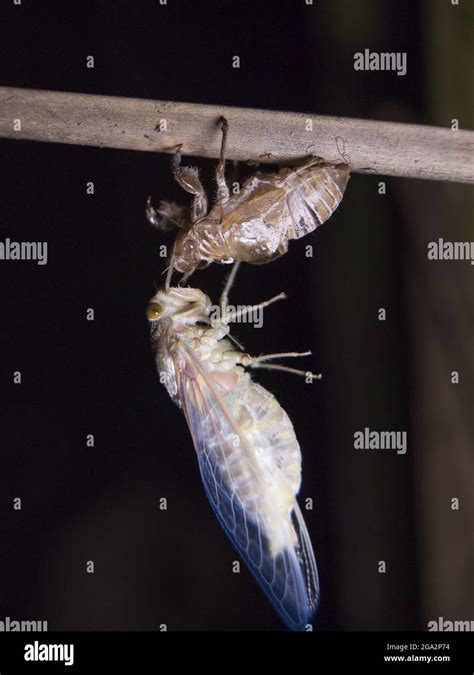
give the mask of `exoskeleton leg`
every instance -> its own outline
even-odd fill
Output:
[[[166,271],[165,285],[165,289],[168,291],[170,289],[171,281],[174,270],[174,248],[170,256],[169,265]]]
[[[228,123],[224,117],[221,117],[220,120],[222,132],[222,136],[220,158],[216,168],[216,172],[215,176],[217,185],[216,204],[221,205],[225,204],[229,198],[229,190],[225,178],[225,154],[227,141]]]
[[[181,166],[181,154],[179,145],[177,150],[172,157],[171,163],[173,175],[180,186],[186,191],[194,195],[191,211],[192,222],[194,222],[207,214],[208,207],[206,194],[203,186],[199,178],[198,169],[194,167],[185,167]]]

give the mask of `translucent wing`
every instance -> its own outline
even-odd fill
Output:
[[[174,358],[180,399],[194,442],[203,483],[210,503],[222,527],[264,590],[284,622],[293,630],[304,630],[317,606],[319,594],[318,574],[312,548],[303,518],[296,502],[291,515],[291,528],[293,539],[287,538],[286,544],[273,554],[269,536],[269,523],[261,512],[261,500],[258,494],[252,497],[251,490],[247,491],[245,476],[255,470],[250,460],[245,460],[249,466],[242,468],[242,455],[249,457],[243,450],[247,441],[233,420],[231,414],[204,366],[192,351],[187,349]]]

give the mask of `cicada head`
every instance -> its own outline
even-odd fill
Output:
[[[198,269],[206,266],[211,262],[233,262],[233,258],[229,254],[223,232],[221,219],[211,216],[205,216],[192,224],[191,228],[179,234],[174,245],[172,257],[172,262],[174,269],[188,276]]]
[[[211,300],[199,289],[180,287],[172,287],[158,290],[148,303],[146,314],[150,324],[150,335],[152,347],[160,377],[168,392],[175,403],[181,407],[178,391],[176,366],[172,352],[172,347],[178,337],[178,343],[182,341],[186,342],[186,336],[188,332],[194,333],[196,323],[201,322],[208,324],[211,307]]]
[[[199,237],[194,229],[189,229],[178,236],[175,243],[173,253],[173,267],[179,272],[185,274],[190,274],[198,268],[201,262],[200,244]]]
[[[211,304],[210,299],[200,289],[185,287],[172,287],[167,290],[163,289],[158,290],[150,300],[147,307],[146,314],[149,321],[153,323],[166,321],[178,324],[193,324],[199,321],[207,321]]]

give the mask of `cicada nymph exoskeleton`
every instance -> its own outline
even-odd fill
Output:
[[[209,209],[207,196],[195,167],[182,167],[180,150],[175,153],[172,160],[172,170],[177,183],[194,196],[190,209],[162,201],[156,210],[148,199],[146,212],[150,222],[161,229],[179,228],[172,251],[167,282],[169,287],[172,272],[176,270],[188,277],[198,268],[211,262],[228,263],[238,261],[256,264],[266,263],[286,253],[290,240],[300,238],[313,231],[333,214],[342,199],[350,174],[348,163],[329,163],[314,157],[307,158],[298,166],[280,168],[278,172],[257,171],[244,181],[238,194],[231,194],[225,179],[225,153],[228,123],[223,118],[221,153],[215,175],[217,187],[216,196]]]

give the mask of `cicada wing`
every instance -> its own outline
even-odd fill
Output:
[[[188,351],[185,358],[189,360],[186,367],[177,369],[181,402],[194,442],[203,484],[210,503],[225,532],[258,581],[284,622],[293,630],[304,630],[311,619],[318,603],[319,587],[316,565],[307,530],[297,504],[292,514],[292,520],[299,543],[289,542],[276,555],[272,554],[264,519],[258,511],[239,497],[237,485],[230,466],[233,448],[245,446],[246,440],[232,419],[230,412],[208,376],[203,365],[194,354]]]

